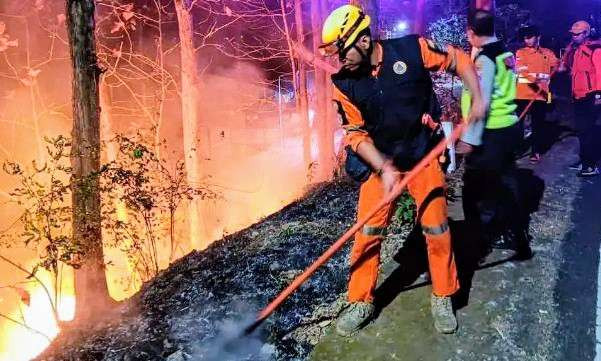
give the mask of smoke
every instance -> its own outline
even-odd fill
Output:
[[[269,83],[264,71],[250,63],[230,61],[229,65],[220,70],[203,76],[200,89],[203,114],[198,136],[203,168],[207,185],[219,193],[220,198],[203,202],[202,213],[207,241],[211,242],[227,234],[237,231],[278,210],[300,196],[306,183],[304,166],[302,160],[302,138],[300,122],[294,117],[295,107],[294,102],[278,104],[277,87]]]
[[[274,359],[276,352],[275,346],[264,342],[262,338],[262,333],[260,328],[254,332],[248,335],[244,332],[247,327],[253,323],[255,315],[249,311],[247,306],[239,305],[235,307],[239,310],[246,309],[244,313],[237,311],[238,317],[221,320],[214,323],[215,337],[206,337],[203,341],[189,344],[187,348],[191,351],[186,360],[219,361],[242,361],[246,360],[259,361],[268,361]]]
[[[276,88],[263,68],[249,62],[237,61],[201,51],[199,56],[206,67],[200,86],[202,113],[198,137],[203,156],[202,169],[206,182],[221,197],[204,201],[205,239],[212,241],[243,228],[280,209],[301,195],[306,183],[299,121],[294,121],[294,102],[279,104]],[[68,135],[71,126],[70,89],[69,76],[71,67],[66,45],[48,36],[48,28],[39,26],[38,17],[43,17],[43,25],[56,25],[60,36],[65,37],[65,25],[58,23],[64,11],[56,2],[42,1],[44,9],[33,12],[23,2],[0,0],[4,11],[0,12],[3,35],[19,41],[19,45],[1,53],[0,72],[12,75],[0,83],[0,122],[2,126],[0,137],[0,163],[7,159],[24,164],[44,158],[46,148],[42,136]],[[165,140],[167,149],[161,155],[171,164],[183,157],[182,142],[181,104],[170,78],[166,78],[157,86],[158,73],[169,72],[177,80],[177,52],[165,53],[165,68],[143,62],[120,66],[105,73],[111,101],[103,110],[112,132],[132,136],[139,130],[160,124],[160,138]],[[120,249],[107,247],[105,256],[110,263],[107,273],[111,295],[120,300],[137,290],[130,281],[133,269]],[[18,183],[12,178],[0,171],[0,228],[8,228],[23,210],[6,201],[11,198],[9,193]],[[136,45],[137,58],[152,58],[157,50],[153,30],[135,33],[148,41]],[[181,245],[178,255],[188,253],[185,209],[183,205],[176,217],[176,240]],[[19,300],[6,288],[0,292],[0,310],[6,314],[18,309]],[[0,261],[1,284],[12,284],[23,281],[24,276]],[[19,248],[2,253],[21,264],[37,258],[37,251]],[[99,52],[104,60],[123,56],[111,51],[116,35],[111,33],[110,39],[99,37]],[[234,337],[226,331],[239,329],[245,320],[221,322],[216,338]],[[236,353],[256,346],[257,337],[243,340],[241,348],[235,347]],[[159,248],[159,259],[167,259],[169,248]],[[128,74],[123,82],[107,74]],[[0,329],[3,333],[8,321],[0,320]],[[100,14],[110,24],[113,19]],[[171,38],[164,37],[166,48]],[[0,353],[6,347],[0,341]],[[19,15],[8,18],[5,13]],[[22,15],[27,15],[27,22],[23,21]],[[48,54],[55,56],[47,62]],[[160,267],[168,266],[165,260]],[[289,92],[290,84],[283,92]]]
[[[192,359],[206,360],[208,361],[269,360],[269,354],[262,353],[263,343],[256,334],[244,335],[244,329],[253,319],[248,317],[243,321],[229,320],[222,321],[218,326],[218,333],[215,339],[213,340],[208,348],[201,347],[201,348]]]

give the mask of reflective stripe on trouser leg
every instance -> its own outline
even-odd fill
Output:
[[[386,226],[380,227],[382,226],[375,226],[365,225],[362,230],[362,233],[367,236],[385,236],[387,231],[387,227]]]
[[[438,296],[448,296],[454,294],[459,288],[456,265],[451,245],[451,237],[448,225],[447,206],[444,191],[446,186],[443,172],[437,162],[433,161],[408,184],[409,191],[416,202],[419,220],[426,238],[430,273],[432,281],[432,292]]]
[[[371,217],[362,230],[356,233],[354,242],[351,253],[351,266],[348,293],[348,298],[349,302],[373,302],[373,292],[376,286],[379,271],[381,242],[390,218],[392,206],[388,205]],[[368,180],[362,184],[359,197],[358,210],[357,218],[361,219],[367,215],[380,201],[384,195],[382,185],[379,176],[372,174]]]
[[[448,231],[449,227],[448,222],[445,222],[440,225],[432,227],[422,225],[423,234],[427,236],[428,235],[440,235]]]

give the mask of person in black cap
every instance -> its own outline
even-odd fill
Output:
[[[538,27],[531,25],[522,27],[519,31],[519,36],[525,46],[516,51],[516,68],[518,75],[516,102],[518,106],[517,114],[521,116],[526,109],[531,117],[532,141],[532,150],[530,160],[534,164],[540,161],[545,141],[547,104],[552,100],[549,88],[551,77],[558,68],[559,62],[552,50],[540,46],[540,40],[541,36]]]

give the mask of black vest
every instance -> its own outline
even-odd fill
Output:
[[[489,58],[493,63],[496,63],[496,58],[500,55],[506,53],[507,51],[503,42],[501,41],[495,41],[497,42],[490,43],[483,46],[481,51],[478,53],[478,57],[481,56],[485,56]]]
[[[433,147],[432,131],[421,123],[422,114],[429,112],[433,95],[432,81],[429,72],[424,66],[421,54],[421,50],[417,35],[382,41],[383,60],[377,79],[367,72],[351,72],[343,70],[331,77],[336,86],[360,111],[364,121],[364,126],[379,151],[393,158],[395,165],[402,170],[409,170]]]

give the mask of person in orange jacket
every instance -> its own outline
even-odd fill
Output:
[[[545,141],[547,104],[550,99],[549,86],[551,77],[558,67],[559,61],[552,50],[540,46],[540,33],[538,27],[532,25],[523,27],[519,31],[520,39],[524,41],[525,46],[516,51],[516,67],[518,75],[516,102],[518,106],[517,114],[521,116],[530,104],[528,112],[531,116],[532,138],[532,150],[530,161],[535,164],[540,161]]]
[[[390,193],[406,172],[418,163],[434,145],[431,128],[423,118],[431,106],[433,88],[429,71],[447,70],[458,74],[475,94],[480,94],[477,74],[467,54],[453,46],[442,46],[416,35],[382,41],[373,41],[369,30],[370,18],[354,5],[345,5],[333,11],[325,21],[322,33],[322,54],[326,56],[338,55],[342,68],[331,77],[334,84],[334,100],[346,131],[346,141],[356,162],[357,157],[371,170],[361,186],[358,207],[358,218],[364,217],[385,195]],[[430,273],[433,285],[431,307],[435,328],[441,333],[453,333],[458,326],[452,307],[451,296],[458,291],[459,285],[447,217],[447,206],[445,196],[445,177],[436,159],[408,184],[409,193],[415,199],[418,211],[417,217],[426,238]],[[349,306],[338,320],[336,329],[339,334],[346,336],[351,335],[370,321],[374,313],[373,299],[379,271],[381,244],[394,209],[391,204],[376,213],[356,235],[351,255],[351,271],[348,293]],[[484,115],[484,106],[480,97],[476,95],[469,119],[481,119]]]
[[[591,26],[585,21],[578,21],[571,27],[572,41],[569,45],[560,65],[560,71],[570,70],[572,78],[572,93],[574,104],[575,121],[580,145],[579,160],[569,168],[580,171],[580,176],[587,177],[600,175],[597,163],[601,157],[601,153],[598,143],[600,133],[597,124],[598,117],[601,113],[601,50],[601,43],[590,40]]]

